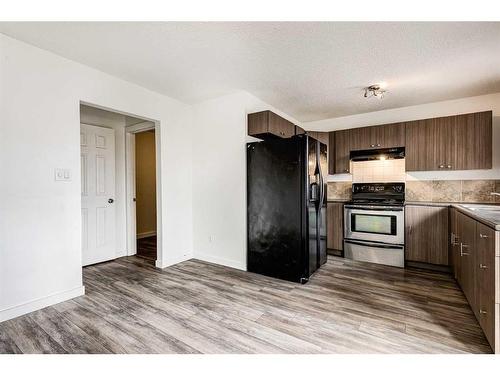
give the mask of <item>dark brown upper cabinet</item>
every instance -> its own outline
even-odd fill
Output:
[[[295,135],[304,134],[306,133],[304,129],[297,125],[295,127]]]
[[[328,147],[329,143],[329,133],[327,132],[309,131],[307,131],[307,134],[311,137],[315,139],[321,141],[319,142],[326,144]]]
[[[455,143],[456,150],[454,154],[454,162],[453,169],[459,170],[482,169],[492,169],[492,111],[485,111],[457,116]]]
[[[294,124],[269,110],[260,112],[248,114],[248,135],[263,139],[270,136],[275,136],[283,138],[288,138],[294,136],[296,132],[296,128]]]
[[[356,128],[350,130],[351,145],[350,150],[361,150],[385,148],[400,147],[405,146],[405,129],[404,124],[398,123],[384,125]]]
[[[332,175],[336,173],[335,169],[336,161],[335,148],[336,150],[335,139],[335,132],[331,131],[333,132],[329,132],[329,137],[328,158],[328,172],[331,176]]]
[[[331,160],[330,163],[334,164],[334,170],[335,174],[350,173],[350,134],[351,130],[341,130],[335,132],[333,149],[334,155],[334,161]]]
[[[492,169],[492,111],[483,112],[413,121],[407,122],[405,126],[406,132],[406,171],[412,171],[452,170]]]

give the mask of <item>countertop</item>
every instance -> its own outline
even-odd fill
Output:
[[[472,204],[463,203],[459,204],[453,204],[452,207],[465,214],[488,226],[497,231],[500,231],[500,206],[493,204]]]

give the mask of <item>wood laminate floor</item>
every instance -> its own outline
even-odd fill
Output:
[[[154,269],[146,260],[135,257],[127,257],[114,261],[84,268],[86,295],[4,322],[0,324],[0,352],[5,353],[381,353],[491,353],[490,348],[461,291],[450,275],[416,270],[408,270],[355,262],[332,256],[305,286],[194,260],[187,261],[163,270]]]
[[[157,258],[157,236],[148,237],[137,239],[137,256],[147,259],[154,262]]]

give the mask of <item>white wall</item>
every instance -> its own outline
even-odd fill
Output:
[[[193,225],[193,245],[195,258],[246,270],[246,143],[255,139],[247,136],[247,113],[270,109],[295,123],[297,121],[263,102],[257,98],[245,92],[241,92],[204,102],[193,107],[194,124],[193,129],[193,142],[196,146],[193,150]]]
[[[159,133],[162,155],[160,159],[162,184],[161,192],[163,241],[160,262],[162,267],[189,258],[192,254],[192,201],[191,118],[189,107],[177,101],[26,44],[0,34],[0,197],[0,321],[78,295],[82,293],[80,219],[80,149],[79,144],[80,130],[79,106],[81,101],[98,105],[109,109],[160,121]],[[54,182],[54,168],[69,168],[72,172],[72,182]]]
[[[380,111],[305,123],[301,124],[305,130],[329,131],[398,122],[444,116],[489,110],[493,110],[493,168],[489,170],[455,171],[407,172],[407,179],[432,180],[491,179],[500,179],[500,93],[493,94],[459,99]],[[328,181],[351,181],[351,176],[347,174],[330,176]]]

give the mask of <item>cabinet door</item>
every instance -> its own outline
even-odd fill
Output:
[[[456,127],[457,116],[450,116],[446,117],[443,117],[430,120],[434,123],[434,145],[435,153],[437,158],[435,162],[435,169],[440,170],[456,169],[454,163],[456,131],[457,125]]]
[[[478,316],[475,287],[476,269],[476,255],[475,242],[476,236],[475,232],[476,228],[476,224],[475,220],[459,212],[457,216],[459,228],[460,244],[460,261],[458,281],[474,313]]]
[[[451,265],[454,278],[457,279],[459,271],[460,259],[460,242],[459,229],[458,225],[457,218],[458,213],[456,209],[452,208],[450,210],[450,250],[449,254],[450,265]]]
[[[348,130],[350,139],[350,150],[364,150],[376,147],[376,142],[375,140],[376,136],[376,132],[374,127],[362,127],[360,128],[356,128]]]
[[[329,133],[327,132],[311,131],[307,131],[307,134],[311,137],[315,139],[328,146],[329,144]]]
[[[405,211],[405,231],[406,235],[405,248],[405,257],[407,261],[421,262],[439,265],[448,265],[448,207],[420,206],[406,206]]]
[[[248,135],[253,136],[257,136],[268,132],[268,126],[269,110],[260,112],[248,114],[247,120],[248,122]]]
[[[269,122],[268,129],[269,133],[276,135],[283,138],[287,138],[292,137],[295,133],[295,125],[278,115],[270,111],[269,112]]]
[[[248,115],[248,135],[259,137],[268,134],[272,134],[279,137],[288,138],[295,135],[296,130],[294,124],[270,111],[261,111],[263,112],[252,113]]]
[[[350,173],[350,130],[335,131],[335,144],[334,148],[335,154],[335,173]]]
[[[407,122],[405,126],[406,168],[407,171],[421,171],[442,170],[452,168],[452,163],[454,152],[454,116],[450,117],[430,119]]]
[[[432,120],[419,120],[405,123],[405,139],[406,146],[405,150],[406,168],[407,171],[422,171],[435,170],[438,163],[438,156],[436,155],[434,127]]]
[[[297,135],[301,134],[305,134],[305,130],[299,126],[296,125],[295,128],[295,134]]]
[[[495,231],[492,229],[478,222],[477,221],[476,226],[477,269],[476,287],[479,321],[487,339],[491,346],[494,347],[495,321]]]
[[[343,222],[344,204],[335,202],[328,202],[327,207],[327,228],[328,226],[327,235],[327,248],[337,250],[343,250]]]
[[[336,163],[335,146],[335,132],[330,132],[329,135],[328,159],[328,173],[332,175],[336,173],[335,168]]]
[[[456,116],[455,141],[455,148],[452,168],[459,170],[482,169],[492,169],[492,111],[483,112],[474,113]]]
[[[377,140],[377,144],[381,144],[378,146],[382,148],[405,147],[405,123],[394,123],[396,124],[391,124],[379,126],[378,135],[379,140]]]

